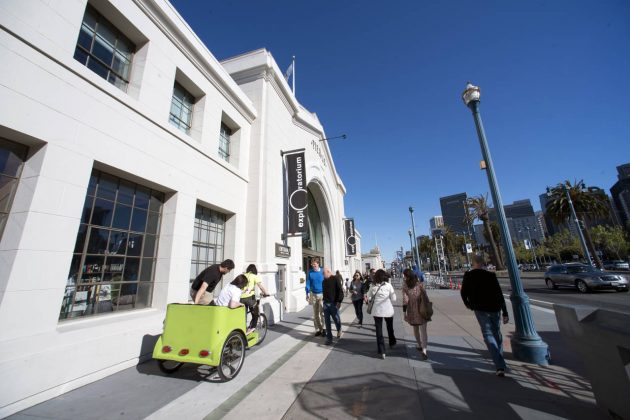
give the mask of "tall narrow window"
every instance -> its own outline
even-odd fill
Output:
[[[129,81],[130,67],[133,53],[135,49],[135,45],[93,8],[88,6],[85,12],[74,54],[74,58],[89,68],[97,74],[122,90],[126,90]]]
[[[194,101],[194,97],[183,88],[179,83],[175,82],[173,92],[169,121],[176,127],[189,135],[192,124],[192,118]]]
[[[135,183],[95,170],[91,176],[67,281],[66,289],[59,318],[63,319],[88,316],[116,311],[142,308],[150,306],[153,288],[154,271],[162,206],[164,201],[164,194]]]
[[[226,219],[226,215],[210,209],[197,205],[194,224],[194,233],[192,247],[191,274],[191,283],[196,277],[196,276],[208,266],[223,261],[224,255],[223,251],[224,245],[224,236]],[[223,285],[218,285],[218,290]]]
[[[8,219],[9,213],[18,182],[26,156],[28,148],[20,144],[16,143],[0,138],[0,239]]]
[[[219,156],[226,161],[229,162],[230,152],[230,145],[232,130],[223,123],[222,122],[220,130],[219,149]]]

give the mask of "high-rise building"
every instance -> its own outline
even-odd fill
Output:
[[[539,243],[544,239],[544,233],[540,228],[530,200],[526,199],[518,200],[513,203],[504,206],[504,210],[506,217],[508,226],[510,230],[510,235],[515,242],[522,242],[527,239],[531,239]]]
[[[468,231],[465,219],[466,215],[464,202],[468,199],[466,192],[440,198],[440,203],[444,225],[450,227],[452,231],[458,234],[463,234]]]
[[[430,229],[431,235],[435,236],[437,234],[438,236],[441,232],[441,230],[444,226],[443,219],[442,215],[436,215],[430,219]]]
[[[606,194],[605,190],[601,189],[602,188],[591,186],[593,187],[588,187],[588,193],[594,195],[599,195],[604,202],[608,210],[608,214],[606,216],[598,217],[586,217],[585,219],[586,226],[590,228],[601,225],[610,226],[615,226],[619,225],[618,216],[610,197]]]
[[[537,226],[543,234],[545,237],[550,235],[549,234],[546,222],[545,220],[543,211],[536,211],[535,214],[537,221]]]
[[[617,166],[618,176],[618,180],[610,189],[614,205],[619,221],[626,229],[630,229],[627,222],[630,222],[630,163]]]

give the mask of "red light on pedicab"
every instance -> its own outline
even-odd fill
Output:
[[[208,350],[202,350],[199,352],[199,356],[202,357],[208,357],[210,353],[209,352]]]
[[[173,349],[169,346],[163,346],[162,351],[164,353],[170,353],[172,350]]]
[[[183,349],[181,350],[180,350],[179,354],[180,356],[184,356],[188,354],[189,352],[189,350],[187,349]]]

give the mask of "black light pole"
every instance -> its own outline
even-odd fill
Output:
[[[465,105],[471,109],[475,123],[483,158],[486,164],[486,171],[493,202],[497,213],[501,238],[505,251],[512,292],[510,296],[515,320],[515,333],[510,340],[514,356],[517,360],[544,365],[548,364],[550,356],[548,346],[537,333],[531,313],[528,296],[524,292],[508,226],[496,177],[494,171],[493,164],[479,112],[480,88],[468,83],[462,97]]]

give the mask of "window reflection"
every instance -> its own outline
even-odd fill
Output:
[[[161,208],[164,201],[164,194],[126,180],[94,170],[91,177],[83,210],[82,221],[78,231],[66,289],[60,311],[60,320],[116,311],[149,307],[152,294],[154,270]],[[142,281],[142,287],[137,286]]]

